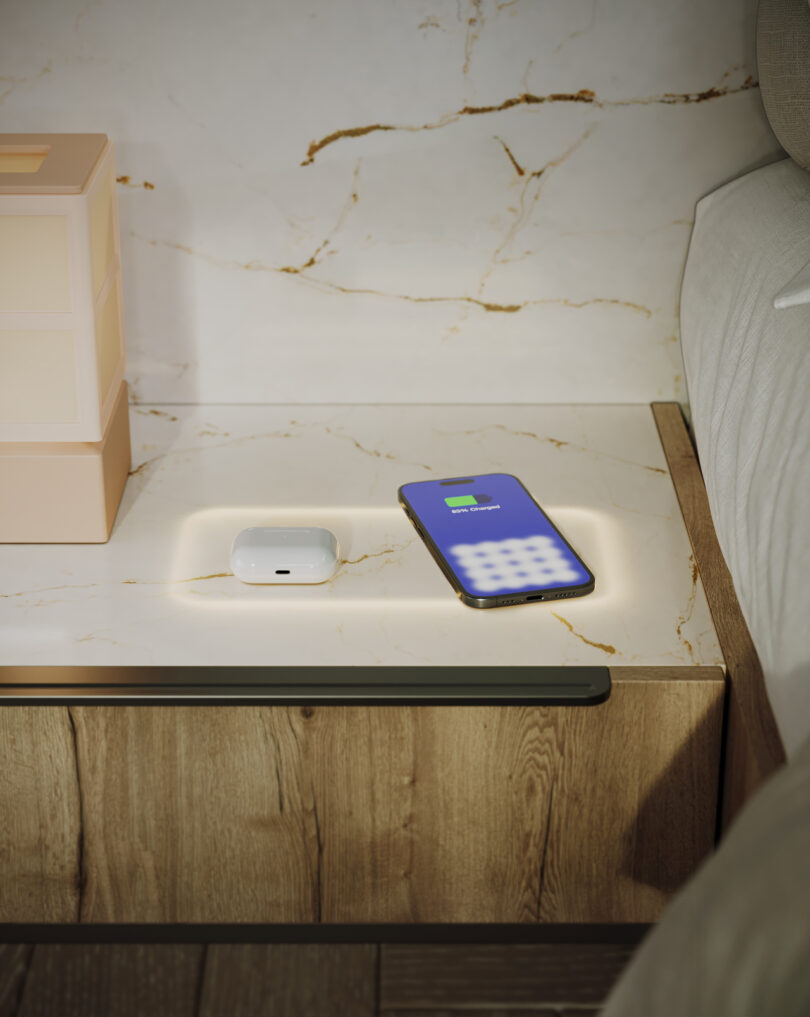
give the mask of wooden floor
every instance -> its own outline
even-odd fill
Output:
[[[11,945],[0,945],[0,1017],[266,1017],[473,1017],[584,1017],[595,1014],[632,953],[633,946],[593,944],[431,945],[395,944],[129,945]]]

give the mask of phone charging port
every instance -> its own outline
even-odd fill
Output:
[[[526,602],[541,601],[545,598],[543,594],[537,594],[539,595],[534,595],[526,597]]]

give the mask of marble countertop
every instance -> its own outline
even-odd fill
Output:
[[[237,664],[447,665],[722,665],[722,657],[649,406],[493,406],[138,405],[131,408],[133,466],[111,539],[106,545],[0,545],[0,663],[16,665]],[[596,574],[596,591],[580,599],[486,610],[469,609],[458,600],[397,504],[397,487],[409,481],[503,470],[519,476]],[[229,573],[229,550],[234,534],[249,525],[323,525],[336,532],[343,557],[336,577],[320,586],[245,586]]]

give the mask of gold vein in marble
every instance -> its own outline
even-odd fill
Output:
[[[129,478],[139,476],[148,470],[148,468],[166,457],[170,453],[162,453],[144,461],[137,466],[132,468],[128,473]]]
[[[325,427],[325,432],[330,435],[348,440],[360,451],[367,455],[378,458],[383,458],[391,460],[397,460],[393,454],[388,452],[384,453],[376,449],[369,449],[362,445],[354,438],[350,435],[341,433],[334,431],[329,427]]]
[[[403,128],[395,125],[383,124],[379,123],[360,127],[343,129],[336,131],[317,142],[312,142],[308,152],[308,158],[300,164],[307,165],[314,161],[314,155],[321,149],[343,138],[354,138],[377,132],[404,130],[417,130],[422,128]]]
[[[395,455],[389,452],[382,452],[376,449],[369,449],[359,443],[356,438],[348,434],[340,433],[342,429],[334,430],[327,426],[324,429],[326,433],[332,436],[350,441],[359,451],[369,456],[377,458],[382,458],[421,468],[433,473],[433,468],[426,464],[407,462]]]
[[[289,431],[274,431],[264,433],[236,436],[217,444],[207,444],[203,446],[181,449],[171,449],[150,458],[141,463],[129,471],[128,477],[139,476],[146,472],[148,468],[169,457],[196,454],[230,446],[240,442],[263,440],[269,438],[277,438],[281,439],[298,437],[302,436]],[[229,436],[229,432],[222,432],[223,437]]]
[[[295,275],[307,284],[324,291],[353,295],[365,295],[388,299],[405,301],[417,304],[448,303],[472,305],[490,313],[516,313],[530,307],[549,306],[554,305],[574,309],[598,305],[613,306],[641,314],[649,320],[656,311],[642,304],[618,298],[596,297],[578,301],[567,298],[542,298],[507,304],[490,301],[467,295],[446,295],[422,296],[392,292],[363,287],[349,287],[309,275],[303,268],[292,266],[272,266],[253,260],[246,263],[217,258],[204,252],[196,251],[185,245],[165,241],[149,240],[132,231],[129,235],[151,246],[161,246],[199,258],[216,267],[232,270],[236,269]]]
[[[341,558],[338,562],[338,569],[332,577],[326,581],[326,585],[332,587],[341,579],[341,567],[345,565],[355,565],[372,559],[384,558],[376,570],[378,572],[387,565],[392,564],[398,560],[387,556],[406,550],[418,539],[414,537],[405,543],[386,548],[376,552],[370,552],[362,555],[356,559],[349,559]],[[366,572],[365,576],[371,574]],[[401,561],[397,562],[401,565]]]
[[[340,232],[350,213],[359,201],[359,174],[362,160],[358,160],[354,169],[350,194],[343,206],[334,225],[306,262],[299,266],[281,266],[277,271],[293,274],[298,274],[316,265],[322,252],[330,246],[335,236]]]
[[[167,412],[152,408],[146,410],[134,405],[131,411],[143,416],[153,416],[161,418],[165,418],[170,422],[176,422],[178,417]]]
[[[597,451],[574,443],[553,438],[549,437],[544,439],[558,448],[569,447],[575,450],[593,455],[601,458],[608,459],[622,464],[636,467],[660,475],[666,475],[668,471],[664,468],[651,466],[633,461],[607,453]]]
[[[39,588],[11,593],[4,594],[0,594],[0,599],[8,599],[42,593],[73,589],[83,589],[92,588],[100,585],[96,583],[89,583],[87,584],[67,584],[43,588]]]
[[[683,634],[683,628],[691,619],[694,610],[697,592],[697,586],[699,575],[698,567],[693,554],[690,554],[689,561],[691,572],[691,588],[685,609],[679,616],[676,631],[679,640],[687,651],[693,664],[696,664],[696,657],[692,644]]]
[[[594,230],[577,230],[560,232],[555,234],[558,238],[606,236],[628,236],[638,238],[646,238],[674,226],[684,226],[690,228],[694,225],[693,220],[680,218],[646,229],[618,228]]]
[[[500,137],[496,136],[496,140],[501,144],[505,152],[518,176],[524,176],[526,171],[518,162],[507,144]]]
[[[87,4],[80,10],[75,19],[74,24],[74,32],[78,32],[81,23],[89,14],[94,7],[100,7],[104,0],[91,0],[91,2]]]
[[[572,40],[590,32],[593,28],[595,23],[598,0],[591,0],[592,5],[588,23],[582,28],[573,31],[566,36],[554,49],[553,54],[555,55],[561,51]]]
[[[235,575],[231,572],[219,572],[217,573],[208,574],[182,579],[157,581],[141,580],[122,580],[120,585],[137,585],[141,586],[148,585],[168,585],[183,584],[208,580],[222,578],[229,578]]]
[[[471,17],[467,18],[466,24],[465,43],[465,60],[462,69],[462,73],[465,77],[468,73],[475,45],[479,39],[481,30],[484,26],[484,18],[481,11],[481,0],[471,0],[472,6],[475,13]]]
[[[531,301],[527,301],[525,305],[552,304],[559,304],[571,308],[581,308],[597,304],[611,305],[623,308],[641,314],[648,319],[655,313],[651,308],[636,302],[613,298],[599,297],[581,301],[573,301],[566,298],[553,298]]]
[[[484,431],[494,429],[519,437],[525,437],[553,445],[556,449],[568,448],[600,458],[604,458],[661,475],[667,475],[667,469],[651,466],[599,451],[564,440],[532,432],[513,429],[501,424],[490,424],[479,428],[467,430],[461,433],[468,435],[480,434]],[[443,434],[453,434],[458,432],[439,431]]]
[[[103,636],[96,633],[90,633],[82,637],[77,637],[74,639],[74,643],[81,643],[94,641],[98,641],[108,643],[113,646],[125,648],[129,645],[121,642],[110,637]]]
[[[521,190],[517,208],[511,224],[493,253],[490,267],[486,270],[479,281],[478,292],[479,298],[483,295],[486,284],[492,274],[499,265],[506,263],[511,259],[503,258],[504,251],[512,244],[519,232],[529,219],[540,197],[550,171],[560,166],[570,158],[592,134],[596,125],[591,125],[566,149],[557,157],[548,161],[538,169],[527,174],[526,169],[519,164],[511,151],[502,139],[498,138],[519,177],[526,177]],[[528,192],[533,186],[535,191],[527,202]]]
[[[11,86],[0,94],[0,104],[13,93],[17,87],[35,82],[39,80],[51,72],[51,61],[48,61],[42,69],[35,75],[22,77],[12,76],[0,75],[0,83],[8,84]]]
[[[200,436],[205,435],[209,435],[217,437],[231,437],[231,432],[224,431],[215,424],[208,421],[203,421],[203,426],[206,430],[200,432]],[[290,421],[290,426],[295,426],[297,422],[295,421]]]
[[[130,188],[138,189],[142,189],[150,191],[155,189],[155,186],[151,181],[145,180],[140,183],[132,182],[130,175],[122,175],[117,177],[116,178],[116,182]]]
[[[396,553],[410,546],[410,543],[404,545],[400,545],[396,547],[386,548],[377,552],[372,552],[364,554],[356,559],[340,559],[339,565],[355,565],[367,560],[381,557],[387,555]]]
[[[476,116],[496,113],[517,107],[547,104],[574,103],[587,104],[599,109],[614,109],[638,105],[669,105],[696,104],[744,92],[758,87],[759,82],[749,75],[741,85],[734,87],[718,84],[702,91],[678,93],[663,93],[651,96],[614,100],[600,99],[593,90],[585,88],[573,93],[552,93],[541,95],[525,92],[507,99],[498,104],[475,106],[468,105],[433,122],[417,125],[374,124],[336,130],[320,139],[311,142],[301,166],[311,165],[319,151],[342,139],[359,137],[381,131],[393,131],[412,132],[440,129],[456,122],[464,116]]]
[[[566,626],[572,634],[585,643],[601,650],[610,656],[618,652],[614,646],[590,640],[574,629],[570,622],[555,612],[551,612],[553,616]]]

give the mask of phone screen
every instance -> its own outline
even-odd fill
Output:
[[[410,483],[400,488],[400,498],[405,508],[419,523],[455,577],[461,590],[474,599],[499,598],[512,594],[587,586],[592,589],[593,577],[518,479],[510,474],[487,474],[471,477]]]

